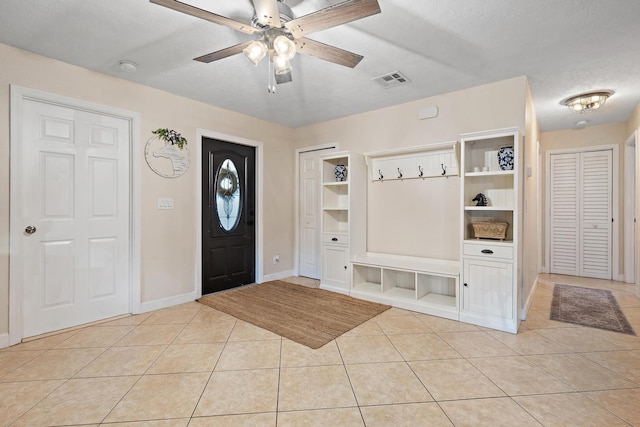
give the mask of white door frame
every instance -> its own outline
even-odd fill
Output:
[[[612,258],[611,263],[613,280],[621,280],[619,273],[619,244],[620,236],[619,193],[620,189],[619,184],[619,145],[615,144],[566,149],[548,150],[545,156],[545,223],[545,260],[547,272],[550,270],[550,246],[551,234],[550,219],[551,213],[549,208],[551,203],[550,181],[551,177],[550,164],[551,155],[560,154],[580,153],[607,150],[612,150],[612,209],[612,215],[614,219],[612,226]]]
[[[10,164],[10,222],[9,305],[9,346],[19,343],[23,337],[23,315],[22,311],[23,289],[22,267],[24,254],[22,250],[22,235],[24,224],[21,223],[21,208],[16,201],[21,195],[19,183],[22,163],[20,144],[22,138],[20,124],[23,120],[24,101],[28,100],[47,103],[77,110],[82,110],[102,115],[108,115],[128,121],[130,134],[130,177],[129,198],[130,204],[129,231],[130,253],[129,290],[129,311],[134,314],[140,311],[141,284],[140,279],[140,237],[141,208],[140,203],[140,117],[138,113],[37,90],[11,85],[10,90],[11,103],[10,108],[10,149],[11,153]]]
[[[295,208],[295,213],[294,211],[295,221],[294,248],[294,265],[293,272],[294,276],[299,276],[300,256],[300,232],[299,234],[300,221],[299,217],[300,213],[299,205],[300,201],[300,154],[313,151],[326,150],[327,153],[339,151],[339,142],[330,143],[300,148],[295,150],[295,190],[294,188],[295,198],[294,202]]]
[[[264,255],[263,244],[264,240],[263,189],[263,176],[264,142],[199,128],[196,131],[197,140],[196,151],[196,219],[196,235],[195,284],[194,282],[196,297],[198,298],[202,296],[202,171],[202,139],[205,137],[252,147],[256,148],[255,169],[256,225],[255,254],[255,283],[262,283],[264,280]]]
[[[635,154],[638,131],[636,129],[628,138],[625,142],[624,149],[624,242],[624,253],[623,257],[624,271],[624,279],[626,283],[636,283],[635,256],[636,246],[634,228],[635,230],[635,210],[636,188],[635,184],[636,162]]]

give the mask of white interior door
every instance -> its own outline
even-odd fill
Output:
[[[550,185],[550,228],[551,232],[550,247],[550,273],[579,276],[578,246],[579,226],[579,167],[578,162],[579,158],[576,153],[552,155],[550,161],[551,180]]]
[[[319,214],[320,196],[319,192],[320,186],[320,163],[318,150],[313,152],[300,153],[299,164],[299,181],[300,185],[299,210],[299,234],[300,238],[299,247],[299,275],[316,279],[320,279],[320,235]]]
[[[12,196],[12,203],[20,203],[18,219],[26,230],[21,237],[21,250],[23,285],[23,336],[28,337],[130,312],[129,263],[129,188],[130,182],[129,163],[130,130],[128,120],[26,99],[22,105],[20,171],[22,191]]]
[[[581,267],[580,276],[607,279],[612,279],[611,263],[612,253],[612,166],[612,154],[611,150],[581,153],[581,163],[582,191],[581,206],[580,251]]]
[[[550,233],[550,272],[554,273],[606,279],[612,279],[612,208],[613,204],[612,185],[612,150],[602,150],[591,152],[556,154],[550,156]]]

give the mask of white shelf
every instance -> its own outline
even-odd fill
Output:
[[[499,211],[513,211],[514,209],[513,207],[495,206],[465,206],[464,209],[468,211],[492,211],[490,210]]]
[[[322,210],[326,211],[347,211],[350,209],[343,207],[335,207],[330,206],[322,208],[324,209]]]
[[[460,271],[460,263],[456,260],[444,260],[404,256],[388,254],[368,253],[355,256],[352,263],[392,269],[417,272],[432,273],[439,275],[446,275],[457,276]]]
[[[450,296],[433,293],[429,293],[418,300],[419,301],[431,304],[434,304],[442,306],[448,306],[454,308],[456,307],[456,299],[454,296]]]
[[[326,186],[348,186],[348,181],[338,181],[334,182],[324,182],[323,185]]]
[[[380,293],[381,289],[381,284],[377,283],[363,282],[365,283],[360,283],[354,286],[353,289],[365,292]]]
[[[412,179],[424,179],[434,177],[459,176],[459,146],[456,140],[445,143],[367,153],[365,154],[369,172],[369,179],[373,182]]]
[[[498,171],[476,172],[465,172],[464,176],[467,177],[480,177],[495,176],[514,175],[514,171],[512,170],[502,170]]]
[[[409,289],[397,287],[389,290],[382,295],[388,296],[393,298],[397,298],[415,300],[415,289]]]

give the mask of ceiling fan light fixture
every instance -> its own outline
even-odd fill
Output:
[[[585,93],[567,98],[561,101],[561,104],[566,106],[573,112],[579,114],[597,110],[603,106],[609,97],[613,95],[615,91],[609,90],[600,91]]]
[[[292,40],[287,37],[283,35],[279,35],[274,39],[273,43],[273,47],[278,56],[286,58],[287,60],[291,60],[295,56],[296,52],[296,45]]]
[[[285,57],[281,56],[278,54],[273,54],[273,60],[274,70],[276,75],[283,75],[289,73],[292,69],[290,61]]]
[[[264,58],[268,51],[268,47],[264,41],[260,40],[256,40],[247,46],[243,51],[244,54],[251,63],[255,66]]]

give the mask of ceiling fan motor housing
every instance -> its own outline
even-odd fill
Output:
[[[284,26],[285,23],[289,22],[294,19],[294,14],[290,7],[283,2],[278,0],[277,4],[281,26]],[[264,29],[266,26],[259,23],[258,20],[258,16],[254,15],[251,21],[251,25],[257,28]]]

